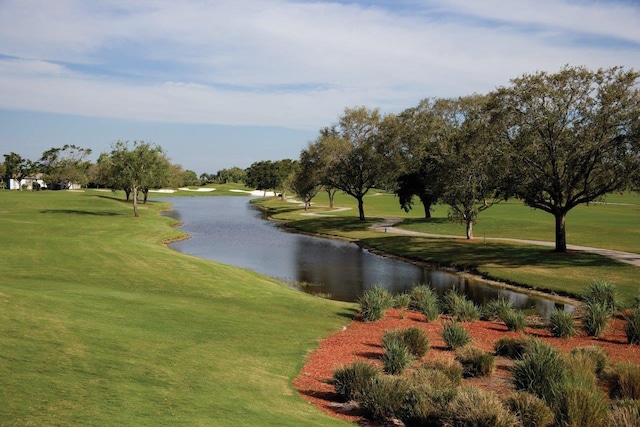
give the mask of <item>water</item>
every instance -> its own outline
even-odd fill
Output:
[[[170,244],[171,248],[183,253],[255,271],[278,279],[304,291],[343,301],[355,301],[366,290],[378,285],[395,293],[408,290],[417,283],[429,283],[441,295],[453,287],[480,305],[499,296],[506,298],[517,308],[534,308],[545,317],[556,305],[553,301],[495,287],[448,272],[433,269],[374,254],[353,243],[286,232],[277,226],[274,222],[263,219],[260,211],[250,205],[247,197],[185,197],[168,199],[173,205],[173,210],[164,214],[183,222],[181,229],[190,235],[190,239]],[[309,285],[300,286],[301,282]]]

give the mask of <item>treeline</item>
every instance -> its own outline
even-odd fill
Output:
[[[590,202],[608,193],[640,187],[640,92],[637,85],[640,74],[617,67],[592,71],[583,67],[566,67],[555,73],[540,72],[524,75],[487,94],[476,94],[455,98],[428,98],[398,114],[382,115],[379,110],[365,107],[347,108],[336,123],[321,129],[316,140],[308,144],[292,167],[296,172],[280,181],[280,188],[289,188],[308,205],[319,191],[342,191],[357,199],[360,219],[365,220],[364,197],[371,188],[385,188],[396,192],[402,209],[411,210],[415,196],[420,200],[428,219],[432,204],[443,203],[450,207],[450,216],[465,223],[468,239],[473,237],[473,225],[480,213],[496,203],[516,197],[528,205],[554,215],[556,226],[556,251],[566,252],[565,222],[567,213],[577,205]],[[276,188],[278,184],[265,182],[258,185]]]

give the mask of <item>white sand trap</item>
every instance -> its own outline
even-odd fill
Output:
[[[235,189],[233,189],[228,191],[233,192],[245,193],[254,196],[264,196],[265,192],[262,190],[255,190],[251,191]],[[271,196],[275,196],[275,192],[269,192],[269,191],[265,193],[267,197]]]
[[[177,190],[169,189],[150,189],[149,192],[158,193],[175,193],[176,191]]]
[[[214,188],[205,188],[191,189],[184,187],[178,189],[182,191],[202,192],[211,192],[217,190]]]

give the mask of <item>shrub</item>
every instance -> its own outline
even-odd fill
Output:
[[[383,345],[384,351],[382,358],[383,367],[386,373],[393,375],[401,374],[412,362],[412,356],[406,345],[400,341],[396,340],[392,340]]]
[[[508,330],[513,331],[521,332],[525,330],[526,324],[526,317],[522,311],[513,309],[504,310],[500,318],[505,324]]]
[[[404,403],[402,412],[398,417],[407,425],[439,425],[446,411],[447,406],[456,394],[457,389],[445,372],[434,369],[420,369],[415,371],[411,379],[413,385],[407,395]]]
[[[442,338],[444,339],[447,349],[452,350],[462,347],[468,344],[471,340],[468,333],[462,326],[455,322],[449,322],[443,326]]]
[[[376,286],[363,293],[358,300],[361,307],[362,319],[364,321],[376,321],[381,319],[384,315],[387,309],[392,306],[393,300],[388,291],[378,286]]]
[[[445,296],[443,300],[443,311],[448,314],[452,315],[456,320],[464,322],[469,321],[478,320],[481,315],[481,309],[471,301],[464,296],[451,289]]]
[[[527,351],[521,361],[516,361],[512,369],[514,386],[518,390],[529,392],[543,400],[550,405],[559,400],[566,382],[567,374],[567,369],[560,352],[549,345],[536,339],[531,339],[527,344]]]
[[[405,310],[410,307],[411,299],[411,295],[407,293],[400,293],[402,294],[398,294],[393,297],[393,307],[398,309]]]
[[[347,401],[356,399],[375,377],[376,379],[380,374],[379,368],[364,361],[356,361],[348,365],[336,369],[333,374],[334,386],[335,390],[341,398]]]
[[[502,356],[506,357],[510,359],[521,359],[526,351],[526,339],[522,338],[502,337],[495,342],[494,345],[495,354],[498,356]]]
[[[485,320],[496,320],[500,319],[504,312],[512,310],[512,305],[507,299],[503,297],[498,298],[490,301],[483,306],[482,311],[482,318]]]
[[[612,315],[619,309],[620,305],[614,284],[600,280],[595,280],[590,284],[584,299],[585,304],[602,304],[611,315]]]
[[[588,347],[579,347],[572,349],[568,356],[574,357],[578,354],[582,355],[582,357],[590,358],[593,362],[595,369],[595,374],[600,375],[604,370],[608,364],[608,358],[606,354],[602,348],[598,346],[593,345]]]
[[[495,427],[512,427],[518,424],[516,416],[508,410],[494,393],[476,388],[466,387],[460,390],[448,406],[447,417],[450,424],[456,426]]]
[[[463,368],[463,376],[468,377],[472,377],[487,376],[491,375],[494,369],[494,356],[476,347],[468,345],[457,350],[456,351],[455,359],[459,361]]]
[[[559,401],[556,411],[556,418],[560,421],[559,425],[570,426],[608,427],[609,419],[609,403],[604,393],[599,388],[587,388],[573,385],[566,387]]]
[[[625,327],[625,331],[627,338],[629,344],[640,344],[640,308],[636,308],[629,316],[624,316],[627,323]]]
[[[383,376],[375,377],[370,383],[368,387],[358,396],[357,401],[368,419],[383,421],[392,418],[396,418],[400,413],[411,385],[408,379],[401,377]]]
[[[635,427],[640,426],[640,402],[632,400],[626,400],[622,401],[619,401],[613,404],[609,419],[609,427]]]
[[[640,399],[640,366],[632,363],[620,363],[613,366],[612,369],[607,372],[606,376],[608,380],[611,397],[621,399],[632,399],[636,400]]]
[[[444,314],[454,315],[455,311],[456,311],[455,307],[461,304],[466,300],[465,296],[458,293],[455,289],[451,289],[443,296],[441,304],[442,310]]]
[[[574,336],[576,332],[575,327],[573,313],[565,311],[561,309],[554,309],[551,313],[549,321],[549,329],[555,337],[566,338]]]
[[[583,352],[576,352],[566,355],[565,359],[567,370],[567,385],[577,386],[585,388],[595,388],[597,384],[596,372],[597,368],[595,359]]]
[[[436,371],[444,373],[454,386],[460,385],[462,381],[463,368],[459,361],[451,359],[430,359],[422,364],[416,371],[414,375],[418,376],[422,375],[420,371]]]
[[[519,420],[522,427],[549,427],[554,421],[554,415],[550,408],[546,405],[544,401],[533,395],[525,392],[516,392],[506,400],[506,405],[516,416]]]

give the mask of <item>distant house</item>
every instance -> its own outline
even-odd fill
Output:
[[[9,190],[18,190],[23,189],[28,190],[38,189],[42,189],[47,188],[47,184],[42,180],[42,174],[38,174],[31,176],[27,176],[18,181],[14,179],[9,179]]]

